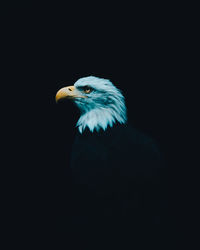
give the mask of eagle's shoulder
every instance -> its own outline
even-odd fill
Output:
[[[159,147],[155,139],[139,130],[129,124],[122,124],[124,125],[119,125],[110,130],[107,135],[108,140],[112,145],[121,149],[127,150],[127,148],[129,153],[132,149],[134,149],[149,151],[147,150],[152,151],[155,153],[159,153]]]
[[[73,153],[77,158],[77,155],[85,155],[85,158],[93,156],[94,157],[109,158],[117,162],[121,162],[121,158],[126,159],[126,163],[137,161],[139,160],[146,161],[150,159],[158,159],[160,156],[160,151],[158,146],[154,139],[140,131],[128,124],[116,124],[114,127],[103,130],[93,132],[93,133],[86,129],[83,134],[77,133],[74,144],[73,149]]]

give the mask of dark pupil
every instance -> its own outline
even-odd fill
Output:
[[[89,91],[90,89],[90,87],[86,86],[82,89],[84,89],[84,91]]]

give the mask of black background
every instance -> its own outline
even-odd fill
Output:
[[[75,126],[79,113],[71,102],[66,102],[56,105],[55,100],[55,93],[63,86],[71,85],[81,77],[92,75],[109,79],[122,90],[126,99],[129,122],[134,126],[155,138],[166,158],[171,178],[169,182],[170,190],[170,209],[175,222],[169,230],[183,226],[182,213],[179,209],[179,202],[183,195],[178,184],[184,171],[179,157],[183,146],[180,142],[182,129],[177,122],[183,111],[179,99],[181,92],[180,86],[186,79],[185,64],[184,39],[185,20],[181,17],[182,11],[181,6],[170,6],[166,4],[161,5],[149,3],[134,4],[122,3],[80,3],[74,0],[74,4],[65,5],[24,3],[8,3],[2,10],[2,45],[4,82],[7,89],[4,104],[9,112],[6,112],[6,126],[9,131],[7,135],[12,138],[5,144],[9,151],[7,158],[9,176],[4,187],[8,214],[5,215],[7,230],[13,229],[14,235],[20,232],[34,243],[38,234],[42,238],[58,230],[65,232],[62,223],[62,215],[68,212],[63,210],[67,203],[67,170],[69,166],[70,151],[75,132]],[[175,238],[182,237],[181,231],[177,230]]]

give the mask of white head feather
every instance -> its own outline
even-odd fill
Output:
[[[81,116],[78,121],[76,125],[78,128],[81,134],[87,126],[92,133],[96,129],[98,132],[101,127],[104,131],[108,126],[112,127],[114,123],[118,122],[122,124],[127,122],[126,108],[124,98],[120,90],[115,87],[109,80],[92,76],[84,77],[75,82],[74,86],[77,88],[81,88],[82,87],[87,86],[93,89],[92,93],[85,94],[89,98],[78,98],[74,100],[81,112]]]

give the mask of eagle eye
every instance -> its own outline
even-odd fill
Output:
[[[88,86],[84,86],[83,89],[83,91],[87,94],[91,93],[93,90],[92,88]]]

